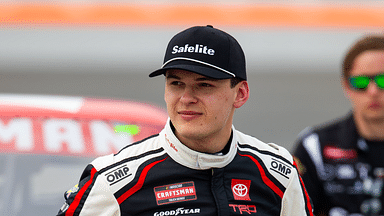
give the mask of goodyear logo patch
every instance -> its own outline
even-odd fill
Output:
[[[173,184],[162,186],[155,187],[154,190],[155,195],[157,202],[158,205],[160,205],[172,203],[186,201],[195,200],[197,199],[196,192],[194,184],[194,182],[190,181],[192,182],[186,182]]]

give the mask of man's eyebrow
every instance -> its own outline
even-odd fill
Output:
[[[179,79],[180,81],[180,77],[177,76],[172,74],[167,74],[166,77],[167,79],[171,79],[171,78],[175,79]]]
[[[217,81],[218,79],[207,77],[198,77],[200,78],[196,78],[195,81]],[[168,79],[176,79],[180,80],[181,78],[179,76],[172,74],[167,74],[166,77]]]
[[[207,77],[200,77],[202,78],[197,78],[196,81],[218,81],[218,79]]]

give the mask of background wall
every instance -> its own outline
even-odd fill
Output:
[[[40,27],[13,28],[0,29],[0,56],[0,91],[4,93],[22,93],[81,96],[126,99],[150,103],[166,108],[163,99],[164,79],[160,77],[149,79],[148,74],[161,66],[166,46],[172,36],[187,26],[156,28],[141,27],[129,28],[85,27],[87,28],[66,28]],[[344,114],[349,110],[349,102],[344,97],[339,80],[342,57],[352,42],[368,32],[378,32],[374,29],[369,30],[301,29],[288,29],[249,27],[245,28],[222,26],[217,26],[233,35],[243,47],[247,60],[247,69],[251,91],[251,98],[243,107],[237,110],[235,118],[235,125],[237,129],[254,136],[266,142],[274,142],[284,146],[290,150],[297,135],[305,127],[323,122]]]
[[[245,105],[236,111],[234,124],[236,128],[245,133],[250,134],[266,142],[274,142],[291,149],[294,141],[298,133],[307,126],[320,123],[346,113],[349,108],[349,103],[344,97],[340,86],[338,72],[332,73],[307,73],[303,72],[289,73],[249,73],[248,78],[251,91],[251,97]],[[165,109],[165,104],[163,100],[164,84],[164,77],[158,77],[150,79],[148,75],[150,68],[139,73],[113,74],[19,74],[2,74],[0,80],[1,92],[14,93],[69,95],[124,99],[144,102],[157,105]]]
[[[237,1],[229,0],[209,1],[195,0],[185,1],[159,0],[125,1],[73,0],[41,1],[27,0],[0,0],[0,93],[10,93],[78,96],[132,100],[156,105],[165,109],[163,97],[164,78],[158,77],[150,79],[147,74],[161,66],[166,46],[171,37],[180,31],[191,26],[209,24],[226,31],[235,37],[243,47],[247,60],[248,79],[252,95],[245,105],[236,111],[234,123],[236,128],[265,142],[274,142],[291,150],[298,133],[306,127],[328,121],[349,112],[350,104],[343,94],[339,79],[342,57],[351,44],[363,35],[370,33],[381,33],[384,26],[384,2],[364,0],[302,0],[298,1],[266,0],[247,0]],[[0,195],[0,215],[54,215],[63,203],[63,193],[77,183],[83,169],[92,159],[88,158],[59,157],[48,155],[16,155],[5,154],[0,151],[0,191],[6,191]]]

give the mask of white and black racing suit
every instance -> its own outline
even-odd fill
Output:
[[[317,215],[336,216],[373,216],[384,215],[384,198],[383,194],[384,178],[384,141],[377,141],[367,140],[363,138],[358,134],[352,113],[350,113],[342,118],[331,122],[307,129],[300,134],[294,153],[295,158],[305,185],[314,205],[314,212]]]
[[[228,152],[222,155],[202,153],[191,150],[184,145],[177,139],[172,130],[169,120],[160,134],[149,137],[141,141],[128,145],[116,154],[98,158],[88,165],[82,175],[78,185],[65,193],[66,202],[57,215],[64,216],[80,215],[85,216],[93,216],[97,215],[110,216],[146,215],[151,216],[186,215],[219,215],[223,216],[236,215],[275,216],[298,216],[313,215],[310,200],[300,179],[292,157],[287,150],[274,144],[266,144],[253,137],[244,134],[232,128],[232,136],[227,145]]]

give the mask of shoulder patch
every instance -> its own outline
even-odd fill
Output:
[[[129,168],[126,163],[107,171],[104,175],[105,176],[107,183],[108,181],[109,186],[111,186],[119,182],[132,175]]]
[[[79,186],[77,183],[76,185],[64,193],[65,200],[66,199],[68,199],[71,194],[76,194],[79,190]]]
[[[292,171],[292,165],[280,160],[276,158],[271,158],[271,161],[269,169],[270,170],[274,172],[287,179],[289,179],[291,175]]]

